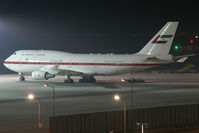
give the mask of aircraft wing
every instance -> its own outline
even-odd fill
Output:
[[[43,71],[47,72],[51,74],[64,75],[64,76],[68,74],[75,75],[91,75],[94,73],[90,72],[89,73],[89,68],[88,70],[82,69],[78,68],[80,69],[75,68],[77,69],[72,68],[68,68],[66,69],[59,66],[61,65],[56,64],[58,65],[54,65],[50,66],[48,65],[46,66],[41,68],[40,70]]]
[[[88,71],[90,70],[87,70],[79,68],[80,69],[76,68],[75,69],[73,68],[66,68],[68,69],[62,68],[58,68],[59,72],[60,70],[59,75],[64,75],[68,74],[75,75],[91,75],[94,73],[90,72]]]
[[[51,66],[47,65],[47,66],[41,68],[40,70],[43,71],[47,72],[51,74],[56,74],[60,72],[60,70],[58,70],[59,65],[55,65]]]

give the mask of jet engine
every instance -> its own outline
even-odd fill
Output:
[[[55,75],[53,74],[49,74],[48,72],[40,71],[36,71],[32,72],[32,78],[35,80],[47,80],[51,78],[55,78]]]

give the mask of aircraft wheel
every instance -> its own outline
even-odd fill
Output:
[[[84,79],[79,79],[79,83],[85,83]]]
[[[94,78],[90,78],[89,81],[89,83],[96,83],[96,79]]]
[[[84,79],[79,79],[79,82],[82,83],[96,83],[96,79],[94,78],[82,78]]]
[[[66,79],[65,78],[64,83],[73,83],[74,82],[73,79],[68,79],[70,80]]]
[[[19,79],[19,81],[25,81],[25,77],[22,77],[22,75]]]
[[[69,82],[72,83],[74,82],[73,79],[70,79]]]

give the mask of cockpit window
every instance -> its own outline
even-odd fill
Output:
[[[13,54],[16,55],[16,52]]]

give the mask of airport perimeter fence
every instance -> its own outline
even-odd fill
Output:
[[[141,109],[127,110],[127,132],[131,133],[133,131],[140,130],[136,124],[136,123],[141,122],[148,123],[148,129],[167,128],[175,128],[186,127],[195,125],[199,124],[199,104],[193,104],[191,105],[184,105],[172,106],[160,107]],[[124,132],[124,119],[123,110],[119,110],[121,111],[113,111],[94,113],[77,114],[73,115],[61,116],[54,116],[49,118],[49,123],[50,133],[110,133],[111,130],[115,133],[120,133]]]

